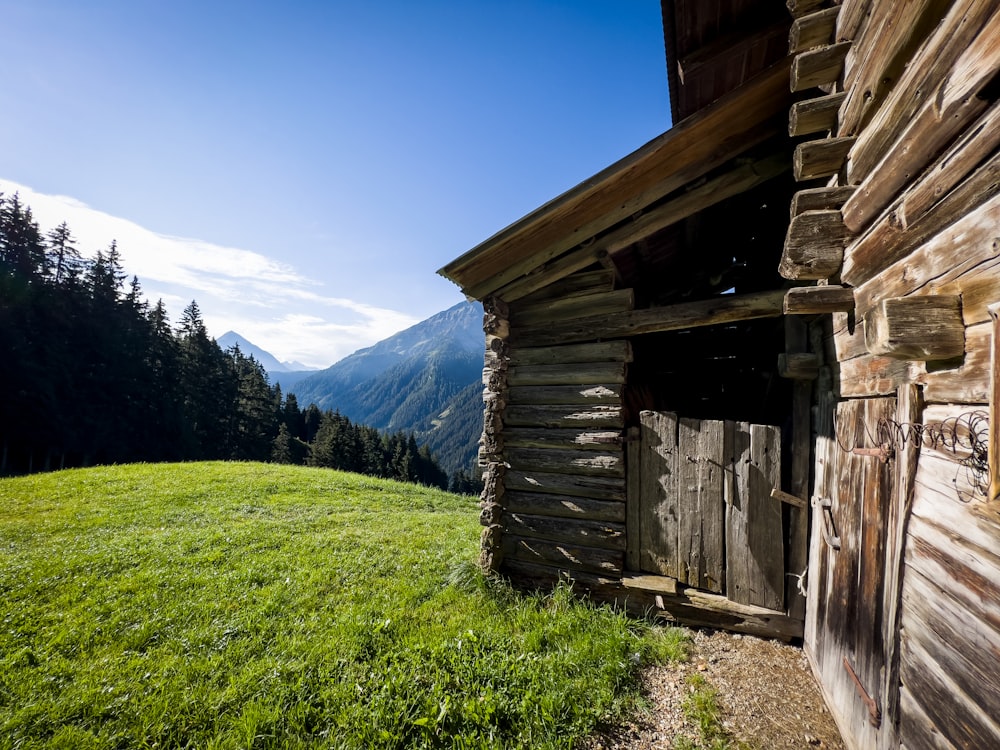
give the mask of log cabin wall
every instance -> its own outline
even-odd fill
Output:
[[[791,87],[805,97],[790,109],[789,132],[798,141],[793,167],[803,189],[795,196],[780,268],[785,278],[808,285],[789,291],[784,308],[808,321],[812,351],[821,365],[817,382],[812,524],[805,643],[814,669],[849,747],[1000,748],[1000,503],[992,492],[987,446],[1000,426],[988,416],[999,406],[990,388],[997,371],[990,358],[996,340],[988,306],[1000,299],[1000,8],[994,0],[846,0],[839,5],[789,0],[793,15]]]
[[[631,289],[614,290],[615,274],[606,270],[591,270],[574,274],[509,304],[491,298],[484,303],[487,350],[484,372],[484,430],[479,456],[485,479],[482,520],[484,524],[482,563],[490,570],[500,570],[527,583],[558,581],[566,571],[596,589],[622,578],[625,543],[625,469],[623,453],[623,390],[632,349],[626,339],[540,347],[523,345],[511,333],[542,321],[565,322],[589,315],[630,311],[635,303]]]

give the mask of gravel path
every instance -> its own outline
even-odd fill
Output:
[[[688,690],[687,677],[694,673],[700,673],[716,691],[724,726],[734,740],[762,750],[793,748],[819,748],[823,750],[843,750],[843,745],[833,720],[826,708],[805,656],[800,648],[774,641],[716,631],[694,631],[690,661],[683,664],[648,668],[643,675],[643,688],[651,708],[627,724],[610,728],[590,740],[586,750],[667,750],[673,747],[675,738],[682,736],[698,740],[697,728],[684,716],[683,699]]]

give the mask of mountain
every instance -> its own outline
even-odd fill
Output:
[[[482,425],[481,376],[483,361],[482,306],[478,303],[462,302],[372,346],[358,351],[324,370],[310,375],[291,386],[281,386],[294,393],[301,408],[313,403],[323,410],[337,410],[353,421],[388,431],[415,432],[419,442],[428,444],[444,469],[450,473],[460,468],[470,471]]]
[[[228,331],[217,340],[217,344],[224,350],[237,346],[244,355],[251,356],[264,367],[272,384],[280,381],[282,388],[286,390],[294,383],[314,373],[316,369],[311,369],[297,362],[281,362],[270,353],[257,346],[234,331]]]

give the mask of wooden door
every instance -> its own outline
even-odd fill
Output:
[[[866,398],[833,403],[829,394],[820,399],[817,448],[817,471],[813,501],[813,532],[810,553],[805,645],[840,727],[851,727],[850,738],[859,747],[875,747],[883,702],[881,679],[885,664],[882,620],[887,516],[894,488],[893,465],[872,452],[879,419],[895,417],[896,398]]]
[[[784,610],[784,535],[780,502],[770,497],[771,489],[780,488],[781,431],[777,427],[739,422],[680,418],[674,413],[642,411],[637,445],[630,451],[629,476],[629,564],[635,571],[667,576],[684,585],[725,596],[731,601],[779,611]]]

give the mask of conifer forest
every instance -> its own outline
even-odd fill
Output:
[[[426,447],[418,445],[412,434],[385,434],[313,405],[301,408],[293,395],[283,396],[279,385],[271,386],[261,364],[236,348],[222,350],[207,332],[196,302],[192,301],[173,325],[162,300],[151,305],[143,296],[138,278],[126,281],[120,252],[114,242],[91,258],[83,257],[66,223],[44,233],[17,195],[0,195],[0,412],[0,476],[109,463],[217,460],[269,461],[328,467],[447,488],[450,480]],[[452,478],[451,490],[470,492],[471,480],[461,472]]]

